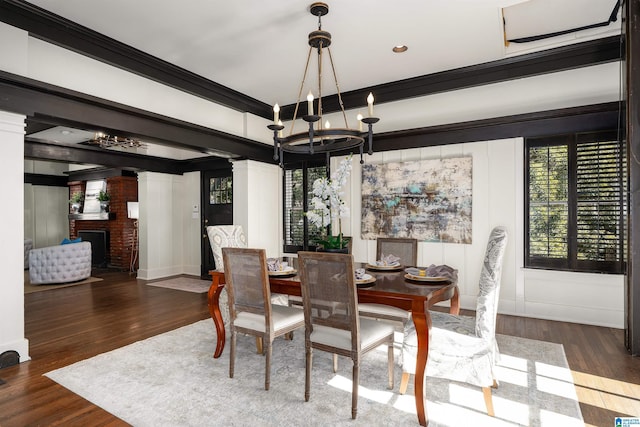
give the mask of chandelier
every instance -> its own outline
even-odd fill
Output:
[[[357,130],[349,127],[339,87],[334,64],[329,46],[331,45],[331,33],[322,30],[321,17],[329,13],[329,7],[326,3],[317,2],[310,5],[310,13],[318,18],[318,30],[309,33],[308,42],[310,47],[290,130],[287,136],[283,136],[284,126],[279,118],[280,106],[276,103],[273,108],[274,114],[274,123],[267,127],[273,131],[274,151],[273,157],[283,168],[283,160],[284,152],[300,154],[307,154],[326,153],[328,165],[331,152],[347,150],[359,147],[360,157],[360,164],[364,163],[363,155],[365,139],[368,143],[368,155],[373,153],[372,146],[373,124],[380,120],[373,116],[373,105],[374,99],[371,93],[367,96],[368,112],[368,117],[357,116],[358,124]],[[323,122],[322,99],[322,78],[323,52],[325,48],[327,51],[337,93],[341,113],[344,120],[344,128],[332,127],[328,121]],[[317,111],[314,107],[314,96],[311,89],[307,96],[307,113],[301,117],[308,125],[308,131],[294,133],[294,128],[300,105],[300,100],[304,87],[312,53],[315,48],[317,52],[318,78],[317,95],[318,93]],[[363,123],[368,126],[367,132],[363,130]]]
[[[90,144],[97,145],[102,148],[146,148],[146,144],[143,143],[139,140],[132,138],[113,136],[99,132],[94,135],[94,139],[88,141]]]

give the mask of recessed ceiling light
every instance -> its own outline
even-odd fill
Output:
[[[406,52],[408,49],[409,48],[405,45],[396,45],[398,46],[394,46],[392,50],[394,51],[392,52],[399,53]]]
[[[65,135],[69,135],[73,133],[72,131],[68,130],[64,129],[66,130],[62,130],[61,133],[61,134]]]

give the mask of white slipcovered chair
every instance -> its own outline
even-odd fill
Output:
[[[482,387],[487,411],[490,416],[494,416],[491,387],[497,388],[497,382],[494,375],[494,367],[500,357],[495,336],[496,320],[499,298],[502,261],[507,243],[507,233],[505,227],[495,227],[490,234],[479,282],[479,292],[475,317],[453,315],[435,311],[430,311],[432,323],[430,333],[426,375],[462,382]],[[417,347],[417,337],[414,322],[409,322],[406,327],[402,353],[402,361],[403,375],[400,388],[400,394],[405,393],[410,374],[415,374]]]

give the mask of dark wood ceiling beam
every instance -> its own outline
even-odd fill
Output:
[[[134,171],[146,171],[171,174],[182,174],[178,161],[135,154],[118,152],[79,145],[73,146],[41,141],[25,138],[24,153],[24,158],[79,164],[97,164],[109,168],[127,169]]]
[[[41,122],[74,126],[84,129],[99,129],[107,131],[114,131],[123,136],[134,136],[142,139],[147,138],[176,147],[193,149],[206,153],[208,149],[232,153],[239,157],[265,162],[273,162],[273,149],[267,145],[251,140],[142,110],[65,89],[12,74],[0,71],[0,109],[27,115]]]
[[[377,103],[384,103],[468,88],[578,68],[617,61],[624,57],[624,42],[622,36],[609,37],[513,57],[500,60],[421,76],[342,93],[342,99],[345,109],[365,108],[368,93],[373,92]],[[323,112],[339,111],[340,107],[337,95],[323,97]],[[292,119],[295,104],[281,106],[281,117]]]
[[[26,2],[17,0],[0,0],[0,21],[26,31],[32,36],[90,57],[150,79],[203,98],[215,101],[239,111],[250,111],[256,114],[267,117],[272,114],[271,107],[262,102],[174,65],[66,19]]]
[[[553,135],[569,132],[585,132],[608,129],[617,129],[621,124],[620,118],[624,116],[624,104],[616,102],[609,103],[553,110],[451,124],[441,125],[409,130],[374,134],[373,148],[375,152],[388,151],[452,144],[518,137],[527,137]]]

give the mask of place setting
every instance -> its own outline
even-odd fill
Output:
[[[367,263],[366,267],[368,270],[377,271],[401,271],[404,267],[400,262],[400,258],[394,255],[390,254],[386,255],[382,254],[381,259],[376,261],[374,264]]]
[[[267,267],[269,276],[276,277],[291,277],[297,275],[297,270],[291,266],[289,266],[289,263],[285,261],[282,261],[276,258],[267,258]]]
[[[355,271],[355,280],[357,287],[361,288],[366,287],[371,287],[375,285],[376,277],[372,275],[368,274],[364,268],[356,268]]]
[[[432,264],[428,267],[412,267],[406,268],[404,278],[410,282],[423,284],[436,283],[455,280],[457,277],[457,270],[445,265],[441,265],[437,266]]]

